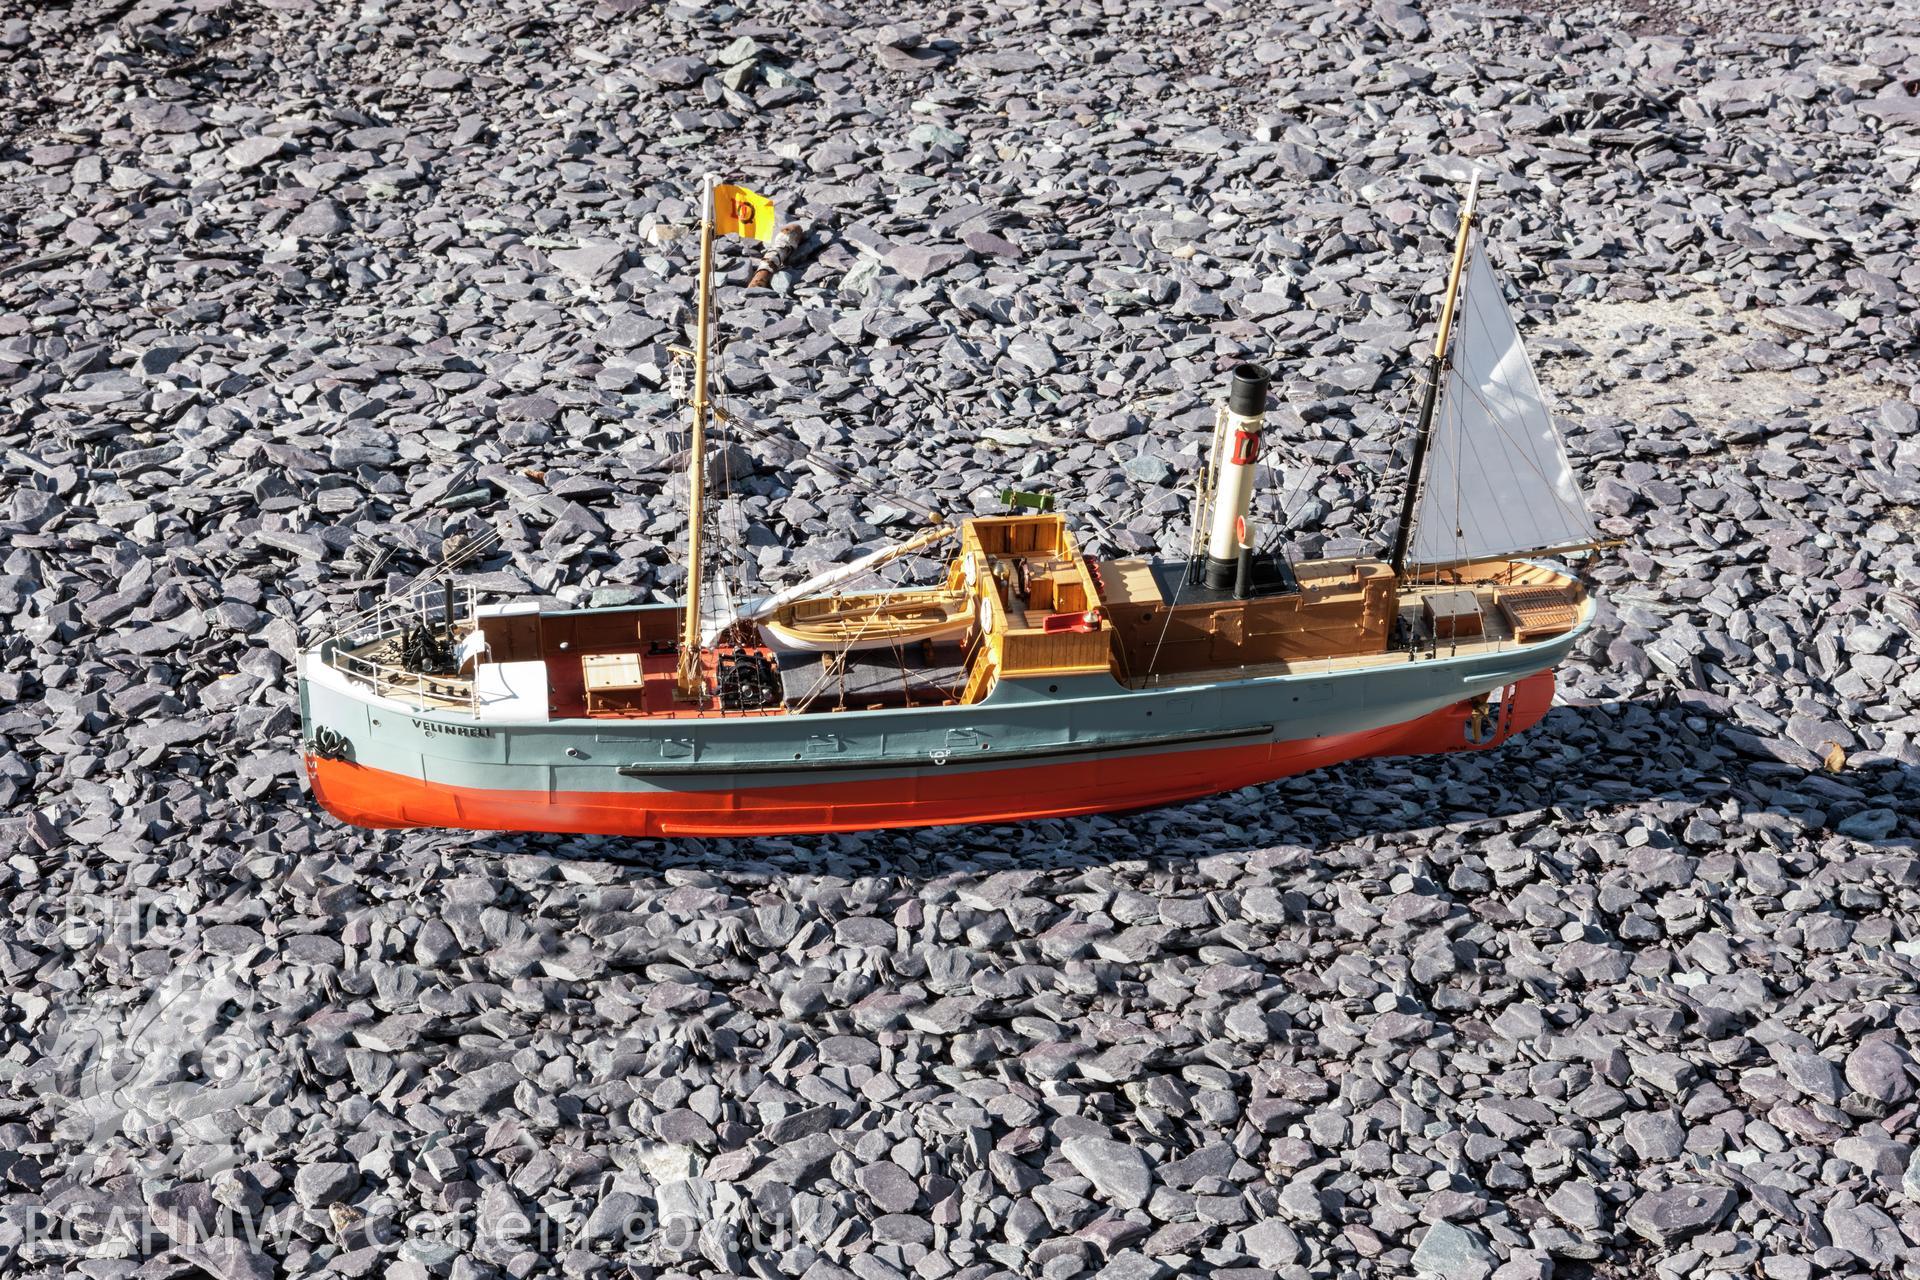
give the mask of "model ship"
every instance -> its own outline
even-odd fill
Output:
[[[1595,605],[1574,574],[1546,557],[1601,545],[1474,224],[1473,191],[1462,212],[1427,375],[1395,543],[1386,557],[1294,561],[1254,550],[1247,520],[1269,393],[1268,372],[1249,363],[1232,371],[1199,491],[1187,558],[1096,560],[1082,553],[1065,516],[1044,509],[956,520],[702,626],[703,508],[712,255],[716,234],[771,235],[773,208],[750,191],[708,183],[704,204],[691,429],[689,575],[684,603],[589,609],[479,600],[447,583],[378,608],[304,649],[299,669],[307,773],[319,802],[343,820],[368,827],[433,827],[661,836],[788,834],[951,823],[983,823],[1160,806],[1359,758],[1491,749],[1539,721],[1553,700],[1554,671],[1592,621]],[[884,561],[945,546],[945,580],[914,590],[849,589]]]

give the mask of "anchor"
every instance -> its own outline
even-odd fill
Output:
[[[309,753],[316,758],[333,761],[350,761],[353,757],[353,747],[344,734],[325,726],[318,726],[306,745]]]

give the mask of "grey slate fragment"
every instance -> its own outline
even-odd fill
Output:
[[[291,145],[285,137],[255,136],[241,139],[230,146],[225,153],[226,162],[235,169],[248,170],[259,168],[267,161],[289,150]]]
[[[1123,4],[1088,16],[991,4],[914,18],[811,2],[787,14],[601,0],[542,23],[390,0],[373,5],[11,5],[0,16],[0,79],[33,88],[0,169],[0,974],[8,993],[0,1195],[72,1217],[120,1205],[164,1231],[125,1257],[103,1240],[88,1273],[453,1277],[774,1272],[839,1280],[1412,1274],[1466,1236],[1465,1269],[1525,1280],[1557,1273],[1904,1274],[1920,1232],[1911,939],[1920,935],[1920,548],[1913,202],[1920,53],[1899,5],[1597,14],[1372,0],[1211,22]],[[1184,550],[1194,482],[1227,370],[1256,359],[1277,373],[1253,521],[1294,554],[1377,554],[1391,533],[1441,272],[1469,170],[1481,172],[1485,238],[1610,549],[1577,565],[1602,602],[1539,726],[1496,751],[1366,759],[1168,809],[995,828],[663,842],[348,828],[308,792],[291,658],[301,636],[485,538],[463,581],[589,608],[682,598],[686,362],[701,175],[711,171],[771,196],[802,239],[758,287],[759,243],[716,245],[724,555],[755,593],[925,526],[906,500],[948,513],[995,509],[999,487],[1053,491],[1096,562]],[[380,1253],[371,1233],[469,1205],[500,1237]],[[1111,1197],[1063,1149],[1089,1135],[1141,1153]],[[745,1256],[741,1240],[767,1220],[819,1228],[777,1255]],[[140,1074],[74,1097],[90,1050]],[[196,976],[218,1004],[155,1005],[173,974]],[[229,1245],[200,1230],[209,1204],[244,1218]],[[633,1250],[611,1224],[626,1208],[659,1230]],[[38,1277],[0,1233],[0,1271]]]
[[[301,1167],[293,1180],[295,1196],[303,1206],[310,1208],[327,1206],[350,1199],[360,1180],[359,1171],[351,1164],[343,1162],[322,1162]]]
[[[1625,1140],[1642,1160],[1656,1162],[1671,1160],[1679,1156],[1684,1147],[1685,1127],[1673,1111],[1636,1111],[1627,1117],[1625,1123]]]
[[[1061,1152],[1081,1175],[1092,1181],[1098,1194],[1117,1207],[1124,1209],[1137,1208],[1145,1203],[1152,1183],[1152,1174],[1146,1158],[1138,1148],[1110,1139],[1089,1135],[1065,1138],[1060,1147]]]
[[[1547,1208],[1571,1228],[1583,1232],[1597,1232],[1605,1226],[1608,1215],[1595,1187],[1591,1183],[1583,1181],[1568,1181],[1560,1186],[1546,1202]]]
[[[1241,1242],[1243,1247],[1260,1267],[1275,1269],[1291,1265],[1300,1258],[1301,1240],[1291,1227],[1278,1219],[1267,1219],[1248,1228],[1242,1233]]]
[[[203,1242],[181,1246],[173,1251],[173,1256],[217,1280],[272,1280],[276,1273],[273,1261],[243,1241],[228,1237],[220,1237]]]
[[[824,1167],[837,1149],[832,1137],[828,1133],[815,1133],[783,1144],[753,1177],[758,1185],[803,1186]]]
[[[1847,1055],[1844,1071],[1846,1084],[1853,1090],[1879,1103],[1891,1105],[1903,1102],[1914,1096],[1915,1088],[1912,1060],[1895,1042],[1885,1039],[1874,1039],[1859,1045]]]
[[[1628,1206],[1623,1219],[1627,1227],[1652,1243],[1665,1246],[1716,1226],[1735,1204],[1735,1194],[1726,1187],[1704,1184],[1685,1184],[1646,1192]]]
[[[1476,1233],[1442,1220],[1428,1227],[1412,1258],[1413,1267],[1418,1273],[1467,1280],[1483,1280],[1492,1273],[1495,1261],[1492,1252]]]
[[[643,67],[643,74],[660,85],[673,88],[687,88],[699,83],[709,71],[707,64],[697,58],[680,56],[661,59]]]
[[[1094,1273],[1096,1280],[1162,1280],[1174,1274],[1171,1268],[1158,1259],[1152,1258],[1137,1250],[1123,1250],[1112,1255],[1104,1265]]]
[[[1843,1082],[1840,1068],[1826,1058],[1810,1052],[1790,1052],[1783,1056],[1783,1066],[1786,1077],[1798,1090],[1827,1103],[1838,1103],[1843,1090]]]
[[[589,1245],[616,1243],[625,1238],[642,1207],[640,1198],[634,1193],[623,1190],[615,1190],[602,1197],[595,1205],[584,1226],[583,1238]]]
[[[341,233],[351,228],[351,220],[345,208],[336,200],[324,197],[309,204],[287,224],[288,231],[300,237],[327,238]]]
[[[897,242],[885,257],[886,264],[912,282],[919,283],[965,260],[968,255],[967,250],[956,246],[928,245]]]
[[[920,1191],[910,1175],[892,1161],[882,1160],[862,1167],[856,1176],[858,1186],[884,1214],[903,1214],[913,1209],[920,1200]]]
[[[1851,1195],[1843,1193],[1830,1204],[1823,1216],[1823,1223],[1835,1246],[1871,1267],[1885,1267],[1910,1254],[1910,1248],[1903,1239],[1898,1225],[1887,1213],[1875,1205],[1856,1202]]]
[[[592,285],[611,277],[625,261],[625,251],[619,244],[603,241],[589,241],[576,248],[555,251],[550,255],[555,267],[570,278],[582,284]]]

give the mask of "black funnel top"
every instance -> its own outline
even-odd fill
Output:
[[[1227,406],[1231,412],[1244,417],[1263,414],[1266,408],[1270,378],[1263,366],[1252,363],[1242,363],[1233,370]]]

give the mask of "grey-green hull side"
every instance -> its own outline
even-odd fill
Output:
[[[1128,688],[1104,676],[1047,681],[1005,680],[978,705],[780,715],[748,714],[685,718],[579,719],[534,723],[483,722],[460,712],[415,710],[348,681],[311,651],[301,659],[301,698],[307,741],[323,729],[339,736],[352,763],[434,786],[532,793],[650,793],[885,779],[913,773],[1000,769],[1008,762],[1083,759],[1145,751],[1205,750],[1229,741],[1308,742],[1404,724],[1551,669],[1565,658],[1590,620],[1590,610],[1578,629],[1551,640],[1455,657],[1421,657],[1353,668]]]

